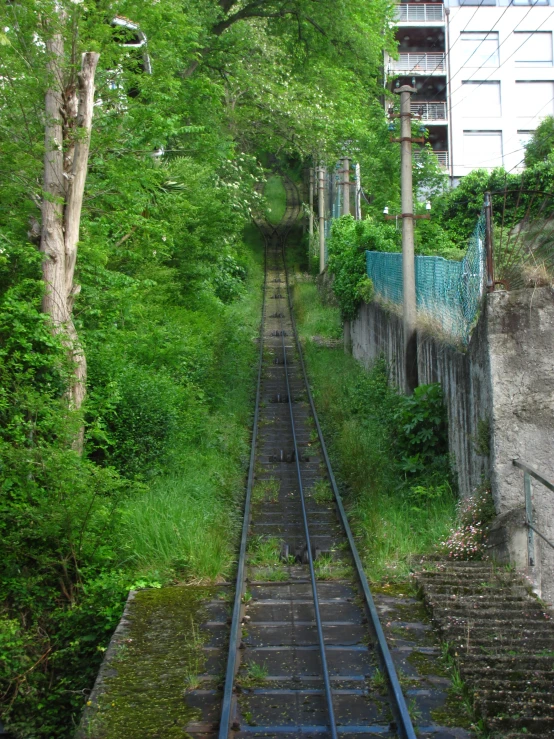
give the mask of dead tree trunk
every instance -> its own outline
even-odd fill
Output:
[[[81,69],[76,79],[65,80],[64,40],[61,31],[56,31],[47,41],[49,84],[45,101],[46,120],[45,125],[44,190],[42,208],[42,224],[40,248],[45,256],[43,263],[43,278],[46,287],[43,302],[43,311],[51,316],[54,332],[62,335],[75,368],[68,394],[70,406],[79,410],[85,397],[87,368],[86,361],[72,317],[73,302],[80,289],[74,282],[74,277],[83,197],[87,171],[93,110],[95,72],[99,56],[96,52],[82,54]],[[82,437],[75,446],[82,448]]]

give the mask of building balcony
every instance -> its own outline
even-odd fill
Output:
[[[436,157],[440,166],[446,169],[449,165],[449,152],[445,150],[433,150],[433,153]],[[413,157],[416,162],[420,158],[421,154],[420,150],[413,150]]]
[[[411,112],[415,115],[420,116],[421,120],[443,123],[447,123],[447,106],[446,102],[431,102],[433,101],[425,102],[411,101]]]
[[[444,53],[411,52],[407,53],[400,53],[398,60],[390,60],[390,70],[392,73],[425,74],[444,74],[446,67]]]
[[[395,18],[398,23],[409,23],[413,24],[426,23],[443,23],[445,18],[444,11],[444,7],[442,4],[414,3],[399,3],[395,9]]]

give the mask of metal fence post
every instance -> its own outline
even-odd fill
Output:
[[[526,520],[528,532],[527,531],[528,551],[528,561],[530,567],[534,567],[534,533],[531,527],[533,523],[532,496],[531,477],[528,472],[524,472],[525,510],[526,508]]]

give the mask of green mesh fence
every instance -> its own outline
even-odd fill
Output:
[[[454,261],[435,256],[415,256],[416,298],[419,323],[424,322],[434,328],[467,345],[469,341],[471,330],[477,316],[484,291],[485,275],[485,251],[484,246],[485,220],[483,212],[470,239],[466,254],[461,261]],[[402,253],[366,252],[367,274],[372,279],[376,293],[382,300],[401,305],[403,300]]]

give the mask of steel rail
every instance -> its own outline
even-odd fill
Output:
[[[360,556],[359,555],[338,488],[324,440],[308,378],[302,351],[295,322],[287,268],[284,250],[282,245],[282,254],[285,276],[285,283],[294,338],[310,405],[327,469],[340,515],[342,525],[347,537],[356,568],[357,575],[361,586],[368,611],[382,666],[388,681],[389,693],[399,732],[402,739],[417,739],[394,664],[390,653]]]
[[[328,712],[330,731],[332,739],[338,739],[333,703],[333,699],[328,666],[326,657],[324,636],[318,594],[310,534],[300,464],[300,458],[297,440],[293,406],[288,371],[287,354],[283,326],[283,319],[281,314],[280,320],[282,344],[284,373],[287,393],[295,461],[299,490],[310,577],[316,626],[318,638],[323,679]],[[286,275],[286,268],[283,250],[286,236],[282,239],[278,236],[281,243],[281,255]],[[289,301],[289,312],[291,310]]]
[[[237,655],[242,618],[241,617],[242,603],[245,579],[246,549],[250,522],[252,490],[253,485],[260,403],[261,385],[263,366],[264,333],[266,306],[267,272],[267,240],[264,242],[264,275],[262,311],[259,334],[259,352],[255,407],[254,412],[251,450],[244,509],[244,513],[237,569],[237,579],[230,634],[229,648],[221,713],[219,733],[219,739],[227,739],[230,728],[234,681],[237,667]]]

